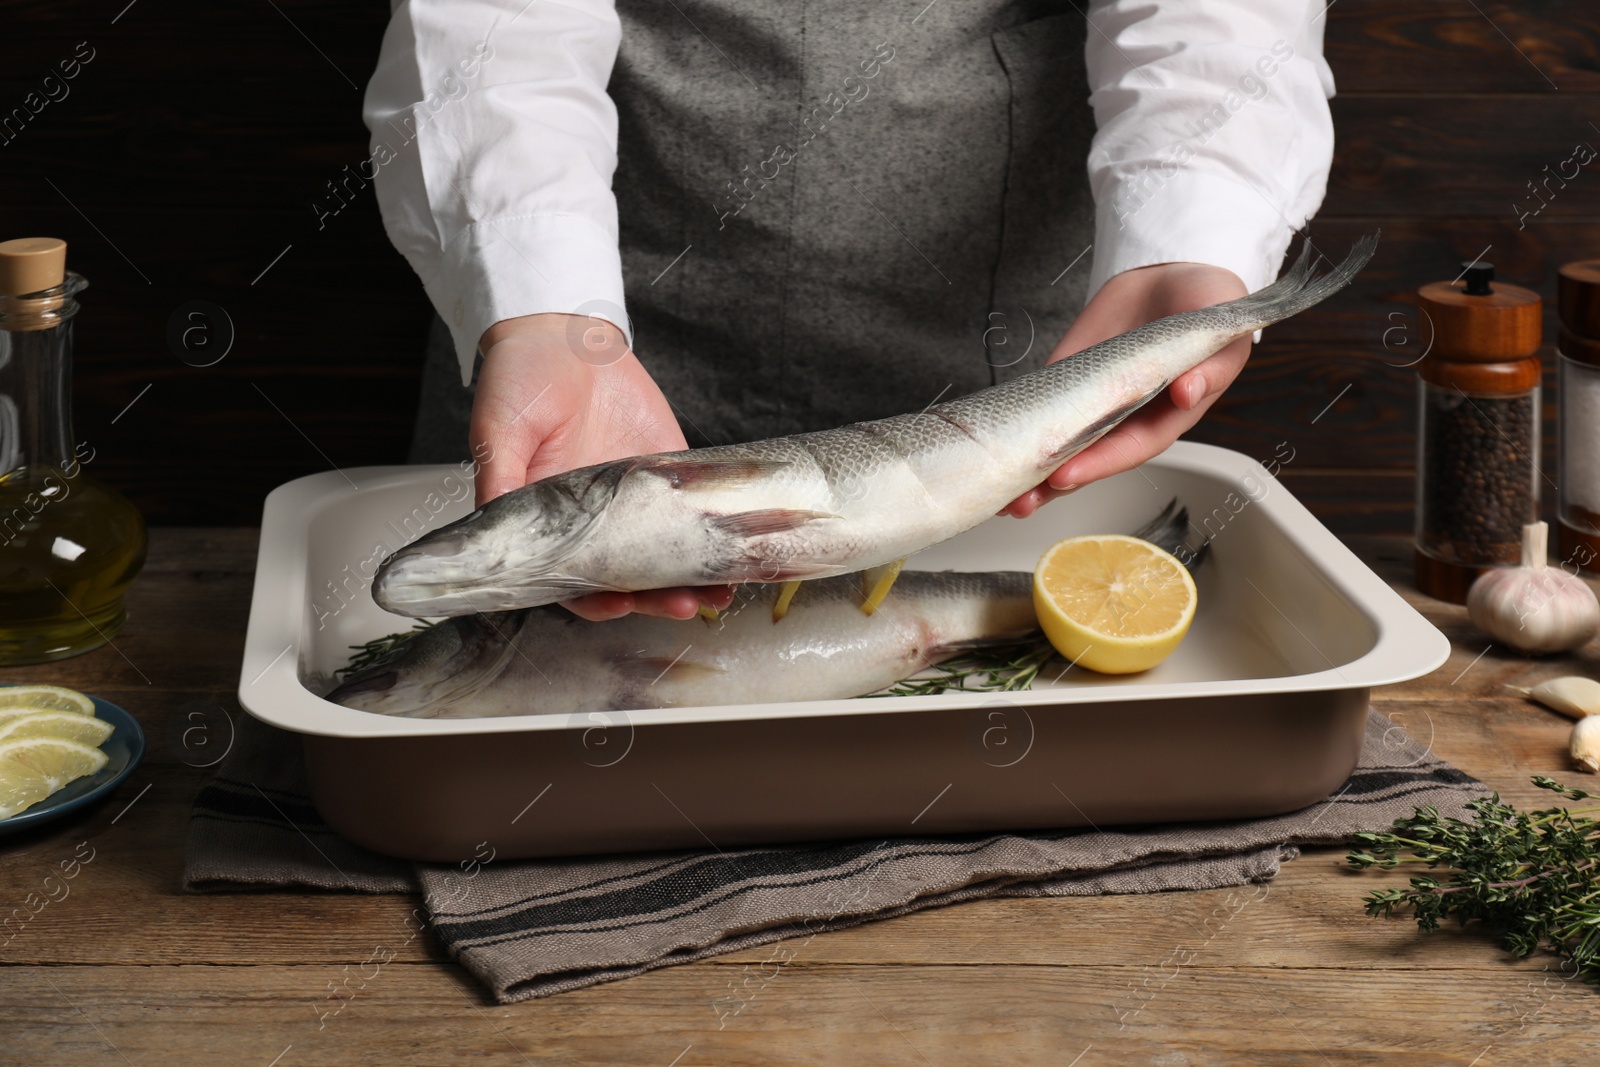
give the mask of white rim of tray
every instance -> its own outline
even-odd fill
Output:
[[[1204,475],[1249,476],[1279,491],[1266,493],[1257,505],[1285,532],[1318,573],[1371,622],[1377,634],[1371,649],[1355,660],[1312,673],[1269,678],[1054,688],[1001,693],[978,691],[874,699],[866,706],[859,698],[592,713],[612,725],[643,725],[867,714],[894,714],[980,707],[999,702],[1021,707],[1201,698],[1373,688],[1426,675],[1444,663],[1451,651],[1449,640],[1372,571],[1257,462],[1236,451],[1190,442],[1177,442],[1158,458],[1161,466]],[[564,713],[457,719],[424,719],[387,716],[336,705],[310,692],[301,682],[297,670],[304,623],[307,554],[289,547],[302,538],[311,515],[357,475],[360,484],[373,490],[416,478],[417,466],[377,466],[313,474],[286,483],[267,495],[238,694],[241,706],[256,718],[293,732],[332,737],[367,738],[519,732],[589,727],[601,719]]]

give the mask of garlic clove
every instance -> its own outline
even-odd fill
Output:
[[[1513,686],[1508,688],[1545,706],[1574,719],[1581,719],[1586,716],[1600,714],[1600,681],[1583,676],[1565,676],[1546,680],[1531,688]]]
[[[1570,752],[1574,768],[1589,773],[1600,772],[1600,718],[1590,716],[1576,722],[1573,728],[1570,741]]]
[[[1542,522],[1524,525],[1521,565],[1488,570],[1475,581],[1469,592],[1467,606],[1472,622],[1495,640],[1524,652],[1543,653],[1571,650],[1585,643],[1600,630],[1600,603],[1585,581],[1562,569],[1546,566],[1548,527]]]

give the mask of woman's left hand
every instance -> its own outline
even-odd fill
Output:
[[[1199,419],[1238,375],[1249,355],[1252,342],[1248,336],[1230,344],[1193,369],[1176,378],[1168,389],[1088,448],[1069,459],[1038,486],[1019,497],[999,513],[1021,518],[1030,515],[1042,504],[1092,481],[1131,469],[1162,452]],[[1047,363],[1066,358],[1102,341],[1159,318],[1180,312],[1197,309],[1248,295],[1243,280],[1227,269],[1204,264],[1180,262],[1138,268],[1114,276],[1095,294],[1051,354]]]

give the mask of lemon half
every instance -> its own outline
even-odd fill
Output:
[[[1148,670],[1176,650],[1190,627],[1197,605],[1197,589],[1187,569],[1171,554],[1139,538],[1114,534],[1082,536],[1058,542],[1045,553],[1034,571],[1034,603],[1041,627],[1053,646],[1066,658],[1099,673],[1124,674]]]

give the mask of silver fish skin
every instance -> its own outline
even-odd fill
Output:
[[[385,560],[374,579],[373,596],[389,612],[419,617],[517,609],[597,591],[812,579],[880,566],[934,545],[983,522],[1162,391],[1179,376],[1240,337],[1311,307],[1348,284],[1375,252],[1377,234],[1360,239],[1341,265],[1315,277],[1309,246],[1282,279],[1245,298],[1160,319],[1003,384],[908,415],[764,441],[637,457],[565,472],[499,497],[465,518],[423,536]]]
[[[585,622],[558,605],[447,619],[406,642],[392,657],[353,676],[325,698],[345,706],[389,715],[432,718],[465,718],[533,714],[570,714],[638,709],[843,698],[875,692],[966,649],[1020,639],[1038,630],[1028,572],[908,572],[901,573],[892,596],[871,615],[862,614],[860,575],[829,578],[802,586],[784,618],[774,623],[771,612],[780,587],[770,584],[745,585],[716,621],[679,621],[636,615],[601,623]]]

